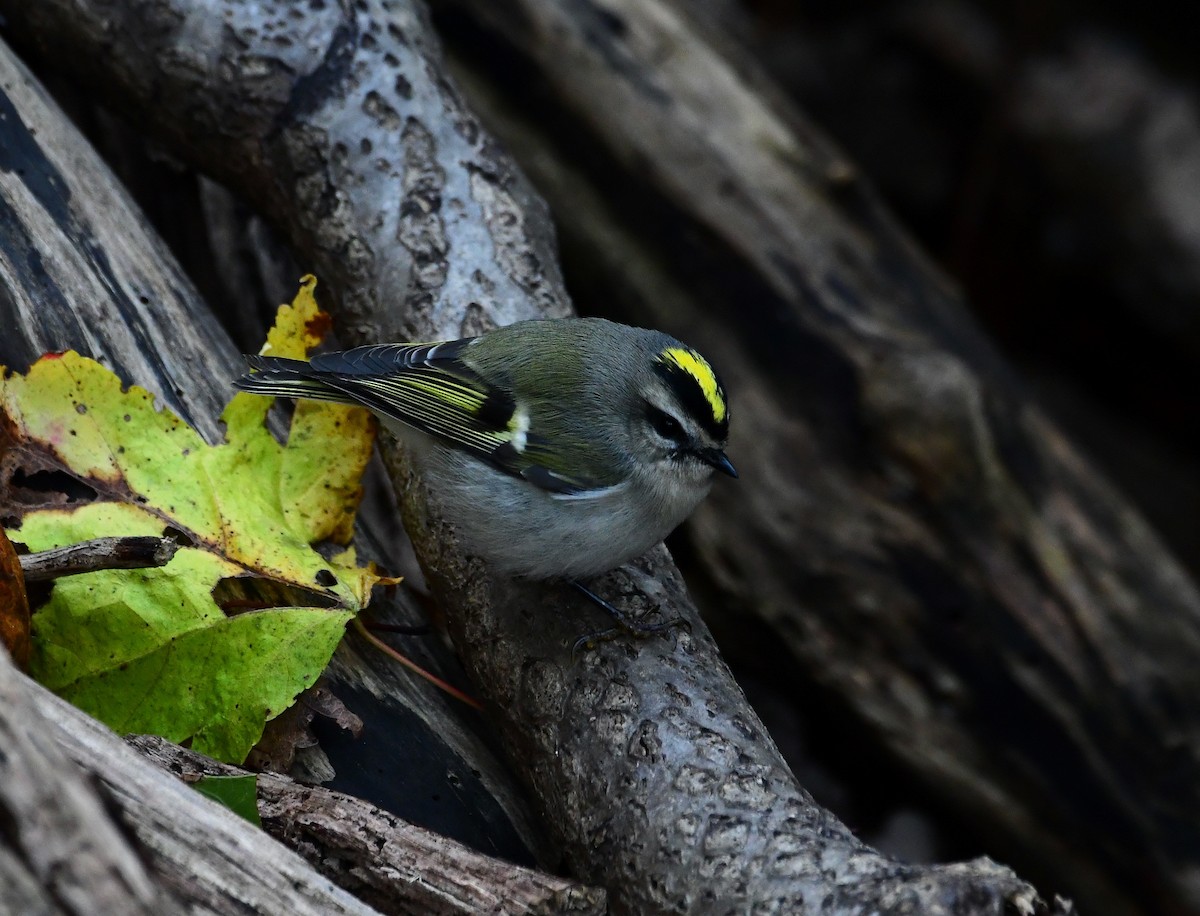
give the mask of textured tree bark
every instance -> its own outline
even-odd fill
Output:
[[[349,341],[466,333],[521,317],[567,313],[545,210],[463,105],[445,75],[422,9],[403,3],[330,4],[293,18],[290,4],[198,5],[160,0],[117,9],[84,3],[0,4],[14,29],[54,60],[72,65],[161,132],[176,153],[213,172],[269,212],[335,293]],[[498,581],[457,550],[454,535],[393,451],[390,457],[419,556],[449,616],[458,651],[492,704],[494,718],[577,875],[607,888],[615,909],[626,912],[771,910],[829,912],[1031,912],[1048,908],[1028,885],[986,860],[955,866],[909,867],[883,858],[857,841],[797,785],[720,659],[662,551],[605,578],[600,587],[629,607],[651,607],[692,620],[692,630],[638,645],[616,642],[572,660],[569,646],[590,621],[557,613],[568,603],[561,592]]]
[[[356,798],[318,787],[306,786],[278,774],[263,773],[257,779],[257,807],[265,830],[296,850],[320,872],[382,913],[407,913],[446,916],[486,913],[600,914],[606,911],[602,891],[481,855],[439,835],[404,822]],[[218,763],[155,736],[129,737],[128,743],[159,766],[191,783],[205,776],[249,775],[246,770]]]
[[[680,332],[721,365],[734,398],[734,459],[744,474],[737,489],[717,489],[687,529],[699,592],[713,598],[706,611],[735,654],[748,662],[789,650],[775,677],[803,691],[814,681],[842,700],[917,777],[986,834],[1047,863],[1098,912],[1200,912],[1200,706],[1200,600],[1195,585],[1144,522],[1031,402],[971,323],[950,285],[915,253],[841,155],[799,113],[778,101],[753,64],[692,23],[681,4],[616,0],[585,2],[459,0],[453,6],[504,34],[514,50],[491,55],[466,90],[550,201],[589,307]],[[534,116],[526,94],[529,85],[545,87]],[[461,58],[467,68],[479,46],[464,41]],[[757,631],[744,625],[748,613],[767,625]]]
[[[170,892],[155,883],[139,854],[138,844],[130,841],[105,809],[107,799],[67,757],[47,732],[43,721],[27,714],[32,702],[29,691],[40,689],[26,683],[12,666],[7,653],[0,648],[0,824],[0,913],[65,913],[126,912],[132,914],[152,914],[178,909],[178,903]]]
[[[228,913],[252,904],[260,912],[311,914],[369,914],[375,912],[321,876],[294,853],[270,839],[225,808],[199,795],[140,757],[109,730],[19,674],[0,651],[0,825],[0,913],[129,914]]]
[[[842,6],[816,23],[804,7],[757,7],[730,3],[691,4],[715,15],[723,32],[744,36],[750,52],[846,146],[862,168],[960,278],[980,319],[1023,366],[1035,396],[1148,518],[1194,578],[1200,569],[1199,454],[1183,432],[1200,421],[1200,403],[1162,395],[1192,389],[1194,354],[1200,350],[1200,312],[1196,308],[1200,236],[1190,227],[1200,189],[1200,96],[1173,63],[1197,19],[1180,7],[1188,23],[1164,20],[1132,5],[1112,20],[1094,7],[1061,8],[1034,29],[992,5],[968,0],[931,4],[906,0],[884,0],[868,10]]]
[[[21,369],[41,353],[74,347],[114,368],[124,379],[144,385],[214,442],[222,436],[216,417],[231,394],[226,381],[240,370],[240,358],[226,335],[104,165],[25,70],[0,43],[0,329],[0,364]],[[357,764],[380,771],[372,797],[398,811],[410,811],[412,796],[444,793],[470,808],[463,816],[450,806],[426,809],[427,820],[479,843],[529,858],[525,848],[543,844],[508,773],[463,720],[461,705],[398,669],[351,635],[336,654],[330,679],[367,721],[363,740],[350,745]],[[0,747],[10,765],[44,777],[44,784],[13,783],[14,798],[25,806],[33,799],[58,797],[57,783],[76,777],[41,765],[22,744],[5,742]],[[13,702],[0,710],[15,731],[42,734],[40,706]],[[446,653],[417,644],[409,650],[425,667],[445,673]],[[372,607],[378,613],[411,623],[422,620],[382,594]],[[363,747],[391,751],[392,742],[404,746],[406,752],[364,763]],[[417,794],[405,774],[411,771],[433,774]],[[16,869],[24,853],[6,845],[0,855]],[[245,888],[226,888],[230,898],[215,909],[228,912]],[[188,824],[182,812],[178,815],[178,843],[186,842]],[[378,555],[369,531],[360,531],[360,546]],[[134,899],[125,906],[100,907],[106,912],[137,911]],[[11,808],[24,814],[4,823],[20,824],[36,807]]]

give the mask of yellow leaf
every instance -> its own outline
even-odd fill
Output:
[[[41,359],[27,374],[0,378],[0,464],[10,471],[0,482],[0,505],[13,506],[12,538],[37,551],[102,536],[166,533],[187,545],[160,569],[102,572],[57,581],[48,604],[33,614],[31,673],[115,728],[155,732],[225,760],[242,760],[268,720],[281,712],[321,673],[349,620],[364,606],[380,577],[374,567],[358,567],[351,549],[325,559],[314,544],[349,542],[362,493],[360,479],[371,453],[375,421],[361,408],[314,403],[298,406],[287,443],[279,444],[264,426],[271,399],[237,393],[225,410],[226,442],[211,446],[169,410],[155,410],[152,394],[135,386],[123,391],[119,379],[98,363],[72,352]],[[292,306],[282,306],[266,347],[275,355],[303,357],[318,341],[330,324],[313,299],[314,279],[306,277]]]

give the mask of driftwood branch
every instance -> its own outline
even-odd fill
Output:
[[[300,784],[279,774],[265,773],[258,775],[258,811],[265,830],[306,858],[316,869],[381,912],[430,914],[525,913],[599,914],[605,911],[603,892],[487,857],[431,832],[405,822],[349,795]],[[138,735],[126,741],[152,762],[191,783],[203,776],[249,775],[247,770],[221,764],[159,738]]]
[[[213,442],[220,441],[219,412],[231,393],[218,380],[233,377],[241,361],[232,344],[106,168],[27,71],[0,45],[3,168],[0,172],[0,270],[6,295],[0,297],[0,363],[19,370],[45,351],[79,348],[153,391]],[[0,829],[5,912],[44,911],[35,901],[50,899],[71,912],[69,894],[81,894],[79,912],[228,912],[251,905],[277,912],[366,911],[296,860],[272,861],[277,846],[264,846],[261,859],[244,851],[265,841],[251,826],[235,818],[213,833],[203,809],[162,794],[152,766],[125,767],[127,758],[102,752],[112,737],[90,720],[53,702],[31,702],[25,695],[43,696],[27,682],[1,704],[1,823],[14,825],[15,833]],[[367,722],[361,741],[342,741],[317,762],[351,760],[330,775],[335,785],[353,784],[359,771],[389,774],[362,789],[398,812],[419,806],[425,822],[524,859],[540,842],[508,774],[466,725],[456,704],[392,666],[349,636],[335,659],[333,680]],[[53,745],[79,757],[105,783],[122,787],[118,804],[91,789],[89,822],[80,827],[72,789],[80,774]],[[433,642],[408,647],[425,667],[446,672],[446,657]],[[129,861],[153,861],[148,881],[124,873]],[[63,848],[99,850],[64,865],[57,860]],[[403,609],[382,595],[373,606],[377,613],[401,614]],[[146,824],[125,846],[110,837],[127,837],[126,821]],[[359,546],[378,558],[380,549],[367,530]],[[422,801],[441,792],[454,803],[437,807]],[[279,895],[272,876],[266,887],[248,875],[279,876]],[[419,792],[407,775],[415,771],[425,776]],[[244,860],[229,868],[221,849]],[[203,862],[202,876],[193,879],[184,872]],[[4,658],[4,678],[15,677]],[[56,875],[70,888],[57,891]]]
[[[733,458],[744,473],[737,489],[717,489],[686,528],[691,577],[729,654],[751,668],[775,658],[772,678],[785,692],[826,697],[847,710],[913,779],[1012,859],[1086,899],[1085,912],[1200,912],[1195,875],[1200,863],[1200,665],[1200,592],[1158,537],[1031,398],[974,326],[953,287],[912,248],[847,159],[795,108],[781,101],[750,58],[692,21],[690,4],[614,0],[603,4],[465,1],[452,4],[472,22],[457,46],[472,97],[560,216],[564,249],[589,306],[683,333],[722,366],[735,397]],[[480,54],[480,26],[496,28],[507,41],[505,54]],[[547,90],[536,118],[525,103],[531,83]],[[1109,174],[1107,185],[1123,200],[1141,202]],[[1111,163],[1108,143],[1094,155]]]
[[[228,810],[193,791],[142,758],[107,729],[15,671],[4,653],[0,655],[0,822],[15,828],[0,830],[0,912],[123,913],[228,913],[237,901],[253,901],[264,912],[307,914],[367,914],[375,912],[316,873],[299,856],[258,832]]]
[[[63,547],[21,555],[19,560],[26,582],[51,580],[60,577],[107,569],[129,569],[164,566],[171,560],[178,548],[178,543],[168,538],[131,536],[99,538]]]
[[[270,214],[336,295],[342,329],[350,342],[472,333],[494,323],[568,312],[544,208],[459,99],[444,70],[422,6],[409,3],[328,4],[304,17],[304,38],[272,41],[296,28],[285,4],[202,6],[164,0],[126,11],[84,3],[2,4],[15,28],[55,60],[71,64],[158,131],[174,152],[223,179]],[[447,608],[458,649],[491,705],[509,753],[538,795],[548,823],[578,875],[606,887],[619,910],[780,908],[832,912],[939,908],[946,913],[1032,911],[1043,906],[1030,887],[988,861],[942,867],[899,866],[862,845],[799,787],[729,675],[664,552],[604,579],[599,587],[628,605],[691,618],[693,631],[638,645],[610,644],[574,662],[569,646],[593,624],[563,592],[496,581],[456,550],[454,534],[390,446],[385,449],[400,487],[409,531],[436,592]]]
[[[618,179],[566,188],[564,231],[595,290],[646,324],[678,324],[725,369],[736,397],[735,430],[751,430],[758,451],[735,455],[748,470],[737,490],[718,493],[689,531],[714,620],[736,607],[758,617],[771,644],[791,652],[786,668],[839,697],[919,779],[943,791],[987,833],[1003,837],[1112,908],[1195,911],[1196,733],[1197,594],[1194,586],[1139,518],[1032,402],[963,314],[954,292],[911,249],[840,154],[751,77],[754,68],[700,35],[676,8],[655,4],[510,4],[467,6],[500,28],[568,111],[590,154],[625,167]],[[221,75],[177,65],[191,60],[166,5],[154,48],[169,64],[165,77],[134,44],[82,45],[49,3],[22,12],[14,6],[8,17],[52,47],[56,60],[121,70],[130,109],[146,115],[154,98],[192,99],[219,79],[210,107],[166,104],[162,127],[176,145],[274,213],[311,265],[334,281],[353,339],[455,333],[565,305],[553,268],[538,207],[443,82],[419,10],[391,7],[408,47],[383,41],[384,8],[325,8],[309,35],[336,34],[314,55],[282,62],[247,106],[225,105],[251,69],[237,51],[215,50]],[[641,771],[624,758],[634,733],[613,729],[607,745],[573,733],[571,721],[661,722],[643,685],[676,682],[629,667],[618,646],[570,664],[523,633],[563,607],[561,596],[510,591],[450,556],[452,537],[413,495],[407,510],[472,670],[492,681],[507,737],[556,816],[597,801],[584,790],[593,753],[623,749],[603,778],[636,783]],[[624,182],[673,228],[685,227],[697,243],[672,256],[629,228],[639,214],[613,187]],[[671,606],[672,578],[651,560],[602,584],[631,601]],[[639,647],[657,666],[703,667],[713,661],[700,630],[695,638]],[[330,99],[344,89],[390,133],[335,119]],[[528,167],[551,179],[564,132],[543,131]],[[573,835],[571,857],[579,871],[602,870]],[[388,72],[399,94],[355,81],[367,72]],[[595,201],[618,212],[612,224],[587,225]],[[470,253],[469,225],[500,257]],[[399,192],[374,177],[370,163],[394,170]],[[694,57],[662,66],[665,49],[698,49]],[[564,643],[579,632],[579,617],[553,632]],[[721,311],[722,301],[740,305],[736,331]],[[706,831],[727,812],[701,810]],[[748,640],[736,650],[752,657],[765,643]],[[736,634],[748,630],[729,614],[722,628]],[[174,117],[182,110],[201,120],[201,130]],[[222,112],[249,112],[229,127]],[[204,14],[180,5],[178,21]],[[223,163],[211,147],[238,151]],[[716,771],[713,793],[728,784]]]

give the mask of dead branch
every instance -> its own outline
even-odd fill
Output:
[[[177,153],[214,172],[270,212],[337,294],[350,341],[456,334],[529,315],[566,313],[544,210],[462,104],[443,72],[422,8],[400,3],[327,5],[305,20],[305,40],[266,41],[293,28],[284,5],[196,7],[163,1],[126,11],[53,3],[2,6],[11,20],[54,59],[85,68],[88,79],[119,93],[142,122],[153,122]],[[651,606],[696,620],[692,634],[635,646],[614,643],[574,663],[568,648],[588,622],[556,613],[566,603],[560,593],[495,581],[456,550],[452,527],[432,510],[419,484],[405,478],[402,457],[391,455],[411,533],[438,595],[448,606],[459,651],[494,705],[494,715],[577,873],[607,887],[616,907],[626,910],[763,906],[830,912],[941,906],[948,913],[1044,908],[1030,887],[988,861],[932,868],[897,865],[860,844],[797,785],[721,662],[664,553],[606,578],[600,585],[632,606]],[[186,24],[222,16],[220,29],[196,30]],[[845,187],[846,170],[814,173]],[[798,284],[785,265],[776,264],[771,275]]]
[[[106,537],[58,548],[21,555],[19,559],[23,575],[27,582],[52,580],[56,578],[107,569],[131,569],[164,566],[171,560],[179,547],[178,543],[168,538],[146,537]]]
[[[405,822],[357,798],[315,786],[304,786],[280,774],[264,773],[257,776],[258,810],[265,830],[296,851],[330,879],[383,913],[463,914],[490,913],[530,913],[599,914],[605,912],[603,892],[485,856],[430,831]],[[126,742],[157,765],[190,783],[204,776],[252,775],[249,771],[218,763],[154,736],[134,736]]]
[[[123,913],[229,913],[237,901],[253,901],[264,912],[319,914],[369,914],[375,912],[316,873],[307,863],[221,806],[199,795],[140,757],[109,730],[18,673],[0,651],[0,820],[16,829],[0,831],[0,912]]]

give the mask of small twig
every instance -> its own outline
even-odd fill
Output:
[[[100,538],[76,544],[20,556],[21,569],[26,582],[41,581],[105,569],[127,569],[163,566],[171,560],[180,544],[169,538],[146,536]]]

